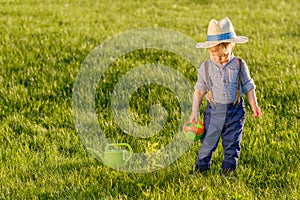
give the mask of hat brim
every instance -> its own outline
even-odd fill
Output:
[[[210,48],[222,43],[228,43],[226,42],[237,43],[244,43],[248,42],[248,38],[243,36],[236,36],[233,38],[224,40],[214,41],[208,41],[200,43],[198,43],[194,46],[197,48]]]

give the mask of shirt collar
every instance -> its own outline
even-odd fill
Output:
[[[225,67],[231,62],[234,57],[234,56],[233,52],[232,52],[230,57],[228,61],[224,66]]]
[[[218,68],[223,69],[230,63],[235,56],[234,56],[233,52],[232,52],[230,57],[228,61],[224,66],[221,64],[215,62],[211,60],[211,62],[215,64]]]

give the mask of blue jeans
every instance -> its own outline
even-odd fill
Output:
[[[198,154],[198,158],[196,164],[196,170],[206,170],[210,169],[211,165],[211,161],[213,153],[217,147],[219,141],[222,137],[222,144],[224,151],[224,159],[222,165],[222,169],[230,169],[235,170],[237,166],[240,153],[240,145],[242,138],[242,133],[244,125],[245,119],[245,107],[242,97],[240,103],[236,105],[230,104],[220,104],[212,105],[208,103],[204,115],[204,125],[205,127],[204,136],[201,140],[201,146]]]

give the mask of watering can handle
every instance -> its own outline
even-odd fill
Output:
[[[126,146],[129,150],[129,154],[130,152],[129,157],[124,161],[128,161],[132,156],[133,152],[132,148],[129,144],[125,143],[114,143],[106,145],[105,150],[106,151],[108,151],[109,147],[118,146]]]

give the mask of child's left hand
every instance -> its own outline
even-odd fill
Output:
[[[262,113],[260,107],[256,105],[257,106],[252,107],[253,114],[251,115],[254,117],[261,117],[262,115]]]

